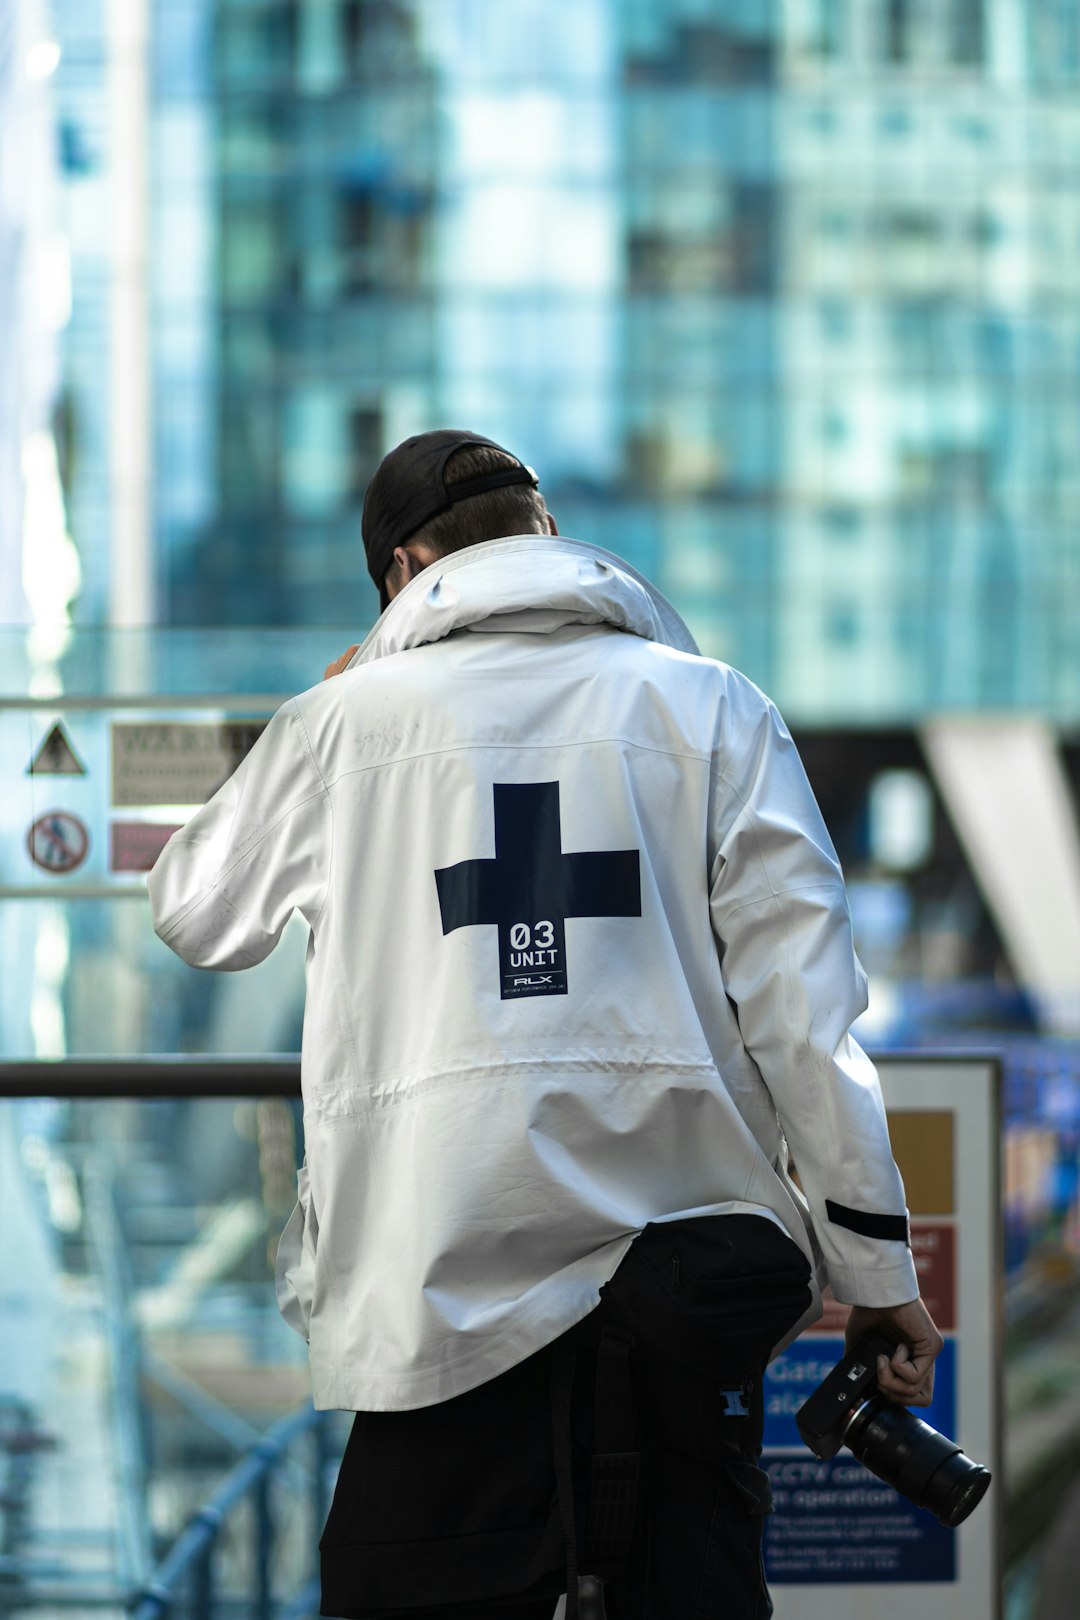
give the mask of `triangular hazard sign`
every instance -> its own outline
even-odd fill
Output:
[[[87,775],[87,769],[77,755],[62,724],[58,722],[54,725],[45,738],[27,769],[27,774],[66,774]]]

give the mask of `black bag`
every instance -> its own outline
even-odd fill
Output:
[[[635,1240],[613,1277],[601,1290],[601,1298],[628,1322],[636,1338],[660,1355],[711,1381],[741,1383],[748,1369],[764,1367],[773,1348],[790,1330],[811,1304],[810,1264],[793,1240],[770,1219],[754,1215],[731,1214],[648,1224]]]
[[[592,1459],[584,1552],[587,1569],[608,1578],[620,1574],[629,1556],[640,1508],[641,1457],[632,1384],[635,1378],[646,1378],[665,1413],[668,1438],[693,1455],[697,1448],[721,1461],[734,1510],[758,1516],[772,1511],[768,1477],[754,1462],[760,1442],[761,1374],[774,1346],[783,1339],[811,1304],[810,1265],[800,1249],[774,1221],[756,1215],[721,1215],[647,1224],[635,1240],[611,1280],[601,1288],[601,1336],[597,1361],[595,1399],[596,1440]],[[555,1379],[555,1458],[567,1559],[568,1620],[576,1615],[577,1540],[574,1531],[568,1417],[574,1350],[568,1347],[568,1357]],[[705,1411],[681,1385],[703,1380],[713,1391]],[[692,1377],[674,1379],[651,1361],[682,1367]]]

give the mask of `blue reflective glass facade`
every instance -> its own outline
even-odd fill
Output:
[[[1038,707],[1067,718],[1080,708],[1077,438],[1080,433],[1080,217],[1074,201],[1080,156],[1078,0],[514,0],[153,0],[151,234],[155,537],[161,617],[174,623],[366,625],[375,610],[358,536],[363,489],[382,453],[410,431],[455,421],[501,438],[536,466],[562,530],[610,546],[653,575],[687,615],[705,650],[745,667],[801,723],[908,720],[937,707]],[[84,552],[102,519],[86,489],[71,508]],[[95,145],[77,120],[65,136],[74,152]]]
[[[83,623],[101,624],[108,615],[111,523],[109,466],[112,446],[109,404],[110,275],[109,270],[111,152],[107,96],[108,64],[104,0],[56,0],[51,24],[63,51],[51,81],[59,173],[63,195],[62,222],[70,251],[71,315],[62,333],[62,379],[56,402],[55,429],[70,532],[79,550],[82,584],[72,615]]]

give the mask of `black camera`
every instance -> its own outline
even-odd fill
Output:
[[[917,1505],[931,1511],[944,1526],[955,1527],[965,1520],[983,1497],[991,1481],[990,1471],[966,1457],[960,1447],[909,1411],[886,1398],[877,1388],[877,1356],[893,1356],[897,1344],[876,1331],[869,1331],[833,1369],[795,1415],[803,1441],[821,1460],[831,1459],[845,1444],[864,1467]]]

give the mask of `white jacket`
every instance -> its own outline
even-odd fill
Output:
[[[876,1073],[848,1030],[867,1003],[839,866],[792,741],[772,704],[740,673],[701,656],[671,606],[618,558],[580,542],[531,535],[470,548],[421,573],[389,606],[346,672],[286,703],[230,780],[168,844],[148,880],[159,936],[193,966],[237,970],[266,957],[295,906],[311,926],[302,1063],[307,1162],[278,1256],[278,1296],[285,1318],[308,1338],[316,1406],[379,1410],[417,1407],[447,1399],[502,1373],[584,1316],[644,1223],[701,1212],[758,1212],[775,1220],[819,1263],[840,1301],[889,1306],[918,1294]],[[810,1207],[787,1176],[788,1143]]]

